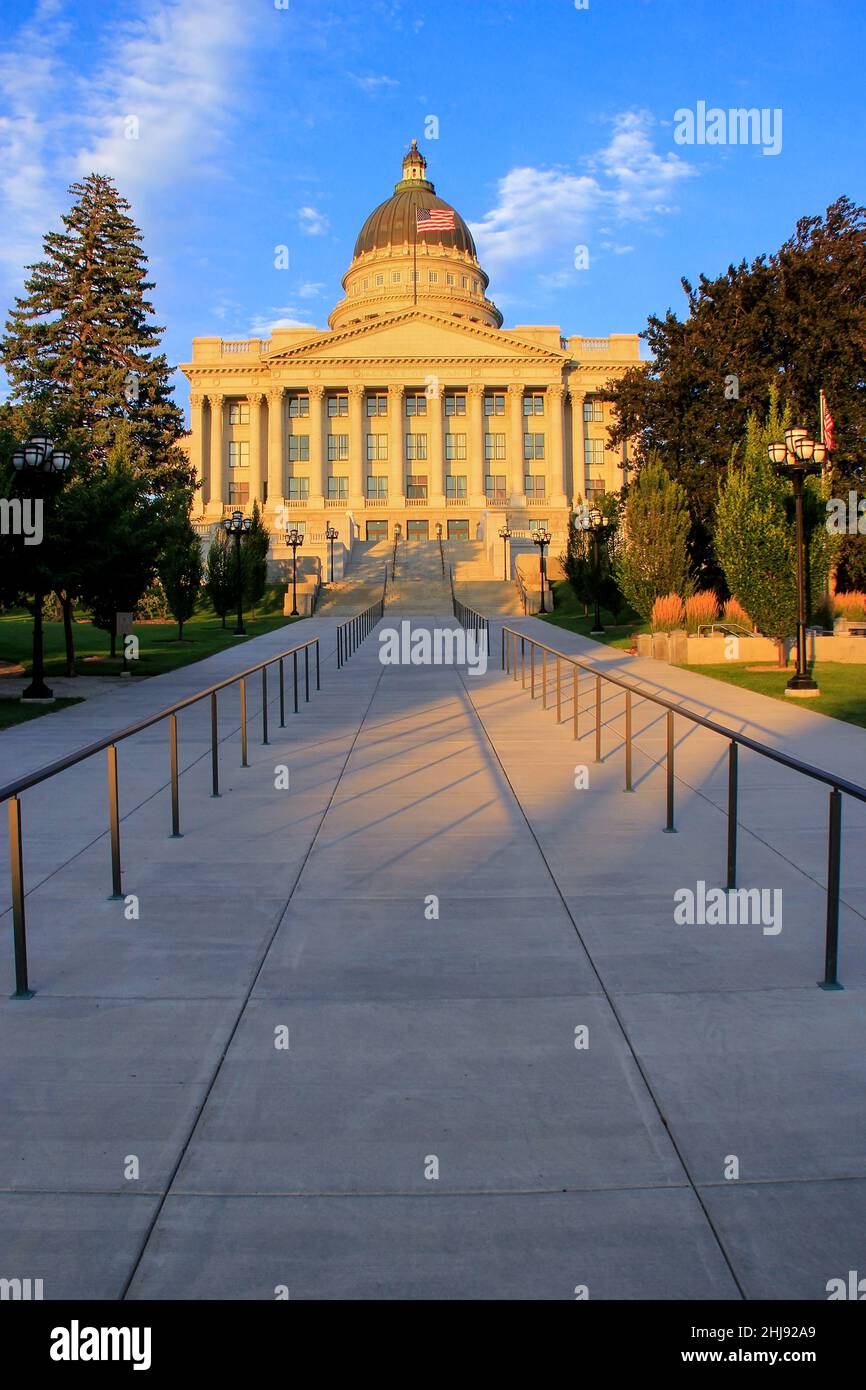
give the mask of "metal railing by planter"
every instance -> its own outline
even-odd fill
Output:
[[[382,597],[357,616],[340,625],[337,629],[337,668],[340,669],[383,617],[387,587],[387,569]]]
[[[247,680],[261,672],[262,720],[262,745],[269,744],[269,715],[268,670],[278,667],[279,714],[280,727],[285,727],[286,707],[285,661],[292,659],[291,695],[294,714],[299,712],[301,679],[303,683],[303,703],[310,702],[311,678],[311,649],[314,655],[316,691],[321,688],[319,638],[313,638],[210,686],[162,710],[45,767],[0,787],[0,802],[7,801],[11,876],[15,981],[14,999],[32,998],[28,975],[23,858],[23,827],[20,794],[102,752],[107,752],[107,777],[112,900],[123,900],[118,781],[118,744],[166,719],[169,723],[169,759],[172,838],[180,838],[180,812],[177,714],[210,697],[212,796],[219,797],[219,693],[235,684],[239,685],[240,715],[241,767],[248,768]],[[299,657],[303,653],[303,676],[299,678]]]
[[[489,621],[485,616],[463,604],[456,596],[453,579],[453,566],[449,566],[449,579],[452,602],[453,615],[465,630],[485,634],[485,640],[489,651]]]
[[[739,748],[746,749],[830,788],[829,798],[824,979],[818,983],[825,990],[843,989],[838,979],[838,951],[841,868],[842,795],[866,804],[866,788],[728,729],[708,718],[598,668],[589,662],[566,654],[512,628],[502,626],[501,668],[530,690],[531,699],[536,699],[536,687],[540,682],[542,708],[548,708],[548,694],[556,707],[557,724],[562,722],[563,705],[569,703],[568,692],[563,690],[563,667],[570,667],[573,739],[579,738],[581,672],[594,679],[594,710],[595,762],[603,762],[602,690],[605,682],[625,693],[624,792],[633,792],[633,697],[650,702],[666,712],[665,794],[666,814],[665,833],[675,833],[675,721],[677,716],[724,739],[728,744],[728,777],[726,891],[735,890],[737,877]]]

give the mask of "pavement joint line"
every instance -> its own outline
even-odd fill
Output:
[[[461,670],[455,668],[464,690],[465,696],[475,713],[484,737],[520,810],[547,872],[602,991],[603,995],[625,1043],[687,1180],[742,1300],[747,1302],[747,1295],[720,1234],[700,1194],[694,1177],[664,1113],[661,1103],[641,1061],[618,1009],[561,890],[533,825],[514,787],[491,735],[474,701]],[[497,677],[509,681],[508,672],[497,672]]]
[[[210,1080],[206,1085],[200,1102],[196,1108],[186,1138],[182,1143],[176,1160],[167,1178],[165,1187],[146,1230],[137,1254],[119,1295],[119,1301],[125,1301],[158,1223],[167,1198],[185,1157],[218,1078],[223,1064],[254,992],[266,960],[301,878],[357,741],[367,713],[375,698],[384,674],[384,668],[380,666],[380,671],[367,705],[361,714],[355,736],[345,756],[344,762],[320,819],[318,828],[312,837],[299,866],[285,903],[264,945],[260,959],[244,993],[227,1037],[217,1059]]]

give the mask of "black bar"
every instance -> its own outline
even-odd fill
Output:
[[[672,709],[667,711],[667,737],[666,778],[667,788],[666,792],[667,810],[667,822],[664,833],[676,833],[674,817],[674,717]]]
[[[298,714],[298,674],[297,651],[293,651],[293,680],[294,702],[294,713]]]
[[[829,810],[828,861],[827,903],[825,958],[825,976],[820,985],[824,990],[839,990],[843,988],[838,981],[838,941],[841,870],[841,833],[842,805],[841,794],[838,788],[834,788],[830,794]]]
[[[729,746],[728,785],[728,824],[727,847],[727,890],[736,888],[737,869],[738,829],[737,823],[738,811],[738,748],[736,743],[732,741]]]

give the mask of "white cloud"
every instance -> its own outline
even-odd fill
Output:
[[[265,311],[253,317],[248,330],[248,336],[256,338],[267,338],[275,328],[307,328],[314,329],[315,325],[308,320],[298,318],[294,306],[283,306]]]
[[[299,297],[303,299],[320,298],[327,287],[324,282],[308,282],[301,285],[297,292]]]
[[[350,79],[362,90],[369,95],[375,95],[386,90],[395,88],[400,85],[398,80],[386,75],[369,75],[365,76],[349,73]]]
[[[649,136],[654,119],[646,112],[628,112],[616,117],[610,143],[587,162],[587,172],[578,173],[559,166],[548,168],[522,166],[511,170],[499,181],[497,204],[471,227],[482,263],[488,268],[555,257],[572,261],[576,244],[592,245],[593,237],[612,229],[596,225],[645,219],[674,213],[671,196],[677,183],[695,173],[693,167],[676,154],[658,155]]]
[[[312,236],[320,236],[326,234],[330,225],[329,220],[325,214],[310,206],[300,207],[298,214],[298,220],[300,229],[304,234]]]

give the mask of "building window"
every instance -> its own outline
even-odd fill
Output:
[[[306,522],[303,520],[296,521],[292,517],[291,525],[291,529],[297,531],[302,536],[304,536],[306,532]]]
[[[584,439],[585,468],[585,493],[588,498],[602,494],[605,489],[604,476],[605,444],[603,439]]]
[[[336,395],[328,397],[328,413],[329,417],[347,416],[349,412],[348,409],[348,395]]]
[[[467,456],[467,437],[465,433],[456,434],[448,433],[445,436],[445,456],[446,460],[466,460]]]
[[[309,417],[309,396],[291,396],[289,402],[289,413],[290,417]]]
[[[544,442],[544,435],[541,433],[524,433],[524,460],[542,459],[545,457]]]
[[[479,289],[479,282],[477,279],[473,279],[473,292],[477,293]]]
[[[406,479],[406,495],[407,499],[426,500],[427,496],[427,479],[426,475],[409,475]]]
[[[467,477],[464,475],[446,475],[445,480],[445,492],[446,498],[455,499],[465,499],[467,496]]]
[[[507,499],[506,486],[506,479],[505,475],[485,475],[485,495],[487,499],[497,502],[505,502]]]
[[[250,423],[250,412],[248,403],[231,403],[229,409],[229,423],[233,425],[245,425]]]
[[[367,434],[367,461],[386,461],[388,458],[388,436],[384,434]]]
[[[290,435],[288,441],[288,457],[290,462],[308,462],[310,458],[309,439],[309,435]]]
[[[344,476],[332,476],[327,479],[328,489],[328,500],[344,500],[348,498],[348,477]]]
[[[523,416],[544,415],[544,396],[540,394],[525,394],[523,401]]]
[[[485,416],[505,416],[505,394],[491,394],[484,397],[484,412]]]
[[[585,422],[600,423],[603,421],[603,405],[600,400],[593,399],[584,401],[583,412],[583,417]]]
[[[349,457],[349,438],[348,434],[328,434],[328,460],[332,462],[335,461],[347,461]]]
[[[401,283],[401,272],[395,270],[392,274],[392,283],[397,284]]]
[[[229,466],[245,468],[249,466],[249,452],[250,448],[249,441],[230,441],[229,446]]]
[[[437,271],[428,271],[428,279],[429,283],[433,284],[437,284],[439,280],[439,275]]]
[[[504,433],[485,433],[484,441],[485,461],[504,461],[506,457],[506,437]]]
[[[427,438],[426,434],[406,434],[406,460],[410,462],[417,460],[427,460]]]
[[[386,416],[388,400],[387,395],[368,395],[366,403],[367,417],[382,416]]]
[[[530,532],[539,531],[546,531],[550,530],[547,518],[530,518],[528,521],[528,528]]]
[[[377,500],[386,500],[388,495],[388,480],[387,476],[381,475],[368,475],[366,482],[366,495],[368,499]]]
[[[238,483],[230,482],[229,487],[229,504],[241,508],[246,506],[249,501],[249,483]]]
[[[544,499],[546,496],[546,479],[544,475],[532,475],[526,474],[524,480],[524,487],[526,498]]]
[[[446,284],[451,287],[454,287],[456,284],[456,276],[452,273],[447,273],[446,278]]]
[[[407,417],[416,416],[426,416],[427,412],[427,396],[423,393],[406,394],[405,401],[405,413]]]
[[[289,500],[302,501],[307,501],[309,494],[309,479],[302,477],[290,477],[288,480],[288,491]]]
[[[445,394],[445,416],[466,416],[466,396],[462,394]]]
[[[464,289],[468,289],[469,282],[468,277],[464,275],[461,279],[461,287]]]
[[[375,277],[375,284],[378,288],[384,286],[384,274],[377,274]]]

